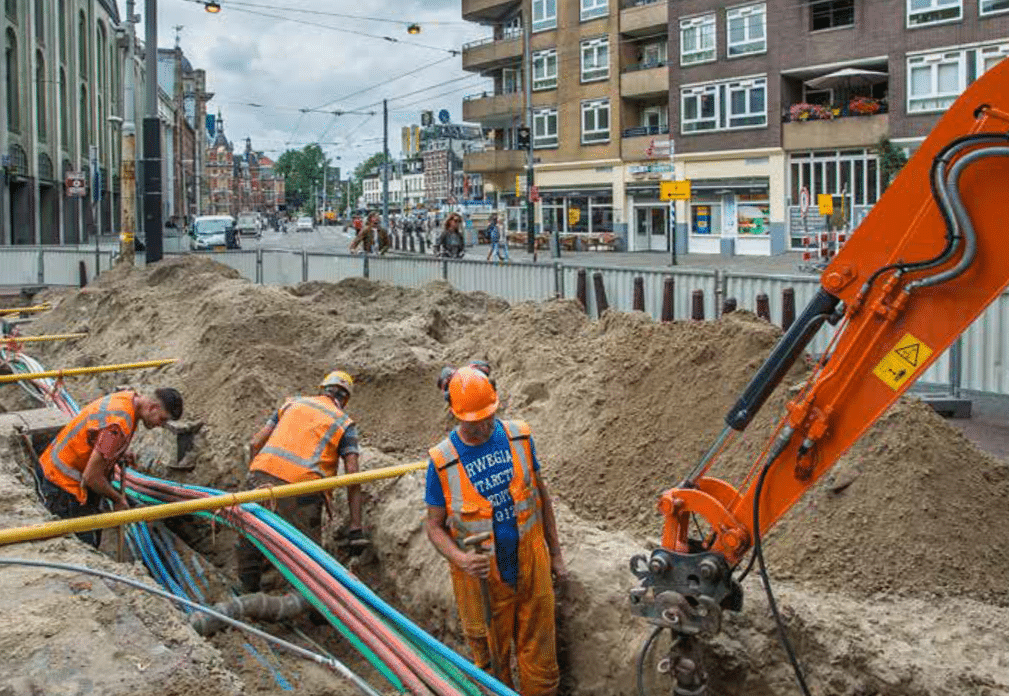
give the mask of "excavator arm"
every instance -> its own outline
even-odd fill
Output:
[[[1009,61],[1004,61],[977,80],[954,103],[822,275],[820,291],[787,332],[726,416],[725,428],[705,456],[680,484],[662,494],[658,506],[664,517],[662,548],[631,560],[631,569],[641,582],[631,593],[632,609],[657,626],[672,629],[679,652],[665,665],[675,678],[675,693],[705,694],[705,679],[696,659],[696,638],[719,630],[722,609],[741,609],[742,593],[733,571],[753,552],[760,552],[760,539],[1009,285],[1009,254],[1007,250],[1009,171]],[[770,443],[743,484],[735,487],[713,475],[718,456],[730,439],[746,428],[820,329],[828,323],[836,327],[833,340],[799,393],[788,403],[786,413]],[[694,516],[705,521],[703,538],[692,538],[689,524]]]

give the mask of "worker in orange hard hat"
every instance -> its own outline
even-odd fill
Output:
[[[514,642],[520,693],[524,696],[553,696],[559,685],[552,576],[560,581],[567,577],[550,496],[541,474],[530,429],[522,420],[498,420],[499,398],[486,363],[443,373],[444,392],[459,426],[430,452],[426,490],[427,515],[426,528],[429,539],[449,563],[460,619],[476,663],[512,687],[511,658]],[[474,543],[483,534],[489,535],[487,547]],[[485,594],[490,611],[485,611]]]
[[[249,448],[251,462],[247,483],[249,488],[258,488],[312,480],[336,475],[340,458],[344,463],[345,474],[358,472],[360,455],[357,426],[344,411],[354,390],[354,380],[347,372],[336,371],[328,374],[320,383],[321,395],[313,397],[301,397],[288,400],[253,438]],[[321,541],[323,509],[329,509],[328,499],[321,493],[276,500],[276,512],[317,543]],[[238,548],[239,575],[245,592],[258,592],[266,560],[254,545],[243,537]],[[350,518],[346,544],[356,554],[370,544],[362,529],[362,503],[360,486],[349,486],[347,490]]]

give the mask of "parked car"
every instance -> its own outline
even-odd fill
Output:
[[[234,218],[225,215],[223,216],[203,216],[195,218],[192,225],[190,235],[190,248],[195,251],[222,251],[226,249],[239,249],[240,245],[236,231]]]
[[[261,237],[262,229],[262,224],[258,213],[253,213],[247,212],[239,214],[236,227],[239,234],[243,236]]]
[[[311,217],[298,217],[296,225],[296,231],[312,231],[314,227],[313,220]]]

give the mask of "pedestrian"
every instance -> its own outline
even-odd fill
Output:
[[[133,465],[133,454],[127,452],[139,422],[149,429],[161,427],[170,420],[178,420],[183,414],[183,401],[179,392],[171,388],[160,388],[150,396],[131,391],[115,392],[86,405],[58,434],[46,449],[35,466],[37,490],[47,510],[64,519],[99,514],[102,497],[110,500],[114,510],[127,510],[129,504],[124,492],[115,488],[111,482],[116,464]],[[79,539],[97,548],[101,540],[101,530],[76,533]]]
[[[458,425],[448,437],[430,451],[426,482],[427,536],[434,546],[448,561],[462,627],[476,664],[485,670],[496,665],[497,677],[507,685],[513,686],[510,664],[514,642],[521,696],[555,696],[559,683],[556,643],[554,590],[550,577],[563,580],[568,576],[560,548],[551,498],[541,474],[530,429],[523,421],[497,419],[498,396],[485,364],[473,364],[443,375],[440,385],[447,382],[446,397]],[[489,556],[465,545],[467,537],[490,532]],[[489,616],[484,610],[484,592],[490,605]]]
[[[498,219],[497,214],[492,214],[490,218],[486,233],[491,246],[487,258],[489,262],[492,256],[496,255],[499,260],[510,261],[507,240],[502,241],[500,228],[498,225]]]
[[[443,231],[439,237],[438,244],[442,256],[446,256],[450,258],[460,258],[463,256],[465,245],[461,230],[462,218],[458,213],[450,213],[446,219]]]
[[[320,384],[322,395],[289,399],[253,438],[249,446],[251,461],[247,481],[248,488],[261,488],[313,480],[337,475],[340,458],[344,463],[345,473],[351,474],[359,471],[360,457],[357,427],[344,410],[353,392],[353,379],[345,371],[335,371],[326,376]],[[317,493],[276,500],[276,512],[313,541],[321,543],[323,509],[331,509],[326,494]],[[259,591],[266,560],[252,542],[243,537],[239,543],[237,555],[239,576],[244,592],[251,593]],[[359,485],[347,487],[350,520],[346,539],[352,553],[358,553],[370,544],[363,531],[361,489]]]
[[[368,216],[367,223],[363,224],[349,247],[349,251],[352,253],[356,252],[358,248],[363,248],[364,253],[368,254],[372,254],[375,237],[373,222],[377,216],[375,213]]]

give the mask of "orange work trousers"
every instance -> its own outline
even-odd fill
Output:
[[[488,582],[493,619],[489,634],[485,624],[480,581],[452,566],[452,580],[464,634],[472,652],[475,665],[492,674],[491,651],[492,647],[503,674],[494,675],[511,688],[515,688],[511,671],[512,647],[514,643],[520,687],[518,691],[523,696],[556,696],[559,684],[559,672],[556,650],[555,602],[548,551],[541,539],[539,544],[520,544],[519,555],[520,563],[517,587],[513,588],[501,580],[494,562]]]

